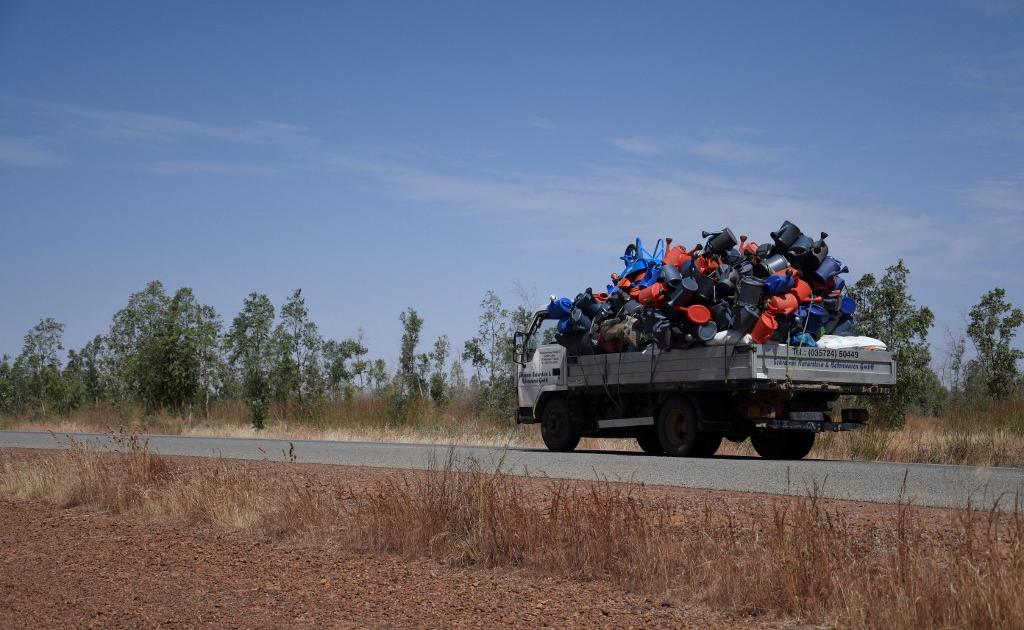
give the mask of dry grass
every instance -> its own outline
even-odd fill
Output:
[[[813,496],[797,500],[766,501],[763,511],[743,520],[707,504],[701,512],[684,511],[637,485],[549,481],[541,493],[533,482],[449,458],[426,473],[410,473],[358,488],[312,484],[295,470],[268,478],[254,468],[218,461],[200,465],[169,462],[149,453],[145,440],[121,437],[126,455],[95,453],[81,446],[57,455],[0,458],[0,498],[39,501],[65,507],[77,506],[127,513],[160,522],[234,530],[277,539],[285,538],[358,550],[435,558],[447,564],[515,568],[584,580],[609,579],[629,588],[769,617],[797,617],[806,622],[870,628],[1024,628],[1024,517],[1019,513],[950,511],[949,532],[936,532],[920,524],[909,507],[894,508],[894,520],[869,527],[849,523],[827,502]]]

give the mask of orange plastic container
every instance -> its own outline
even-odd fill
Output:
[[[797,299],[800,304],[805,304],[810,302],[813,294],[811,287],[807,282],[801,279],[797,279],[794,287],[791,292]]]
[[[701,325],[708,323],[711,319],[711,312],[705,305],[692,305],[690,306],[684,306],[676,307],[676,310],[684,314],[684,315],[692,324]]]
[[[646,288],[639,290],[635,297],[642,305],[646,306],[663,307],[667,301],[666,288],[664,284],[660,282],[656,282]]]
[[[791,292],[786,294],[773,296],[767,300],[766,305],[768,312],[774,315],[789,315],[795,312],[799,306],[799,299]]]
[[[754,327],[750,334],[753,340],[759,344],[764,343],[769,340],[778,328],[778,324],[773,314],[765,312],[760,316],[757,323]]]
[[[674,266],[678,268],[691,258],[691,255],[682,247],[677,245],[668,250],[663,260],[663,264]]]

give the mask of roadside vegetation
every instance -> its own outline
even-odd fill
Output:
[[[151,282],[114,315],[109,329],[80,348],[64,351],[64,324],[44,318],[26,334],[21,352],[16,357],[0,356],[0,428],[101,431],[122,426],[151,433],[252,436],[255,432],[278,437],[540,446],[537,427],[514,425],[515,397],[511,334],[530,320],[529,307],[510,308],[492,291],[483,296],[477,331],[459,347],[444,335],[428,343],[422,339],[423,320],[412,306],[398,315],[403,329],[395,365],[373,358],[360,333],[345,339],[325,338],[311,317],[301,290],[295,290],[278,310],[265,294],[251,293],[228,324],[186,286],[170,294],[160,282]],[[962,331],[947,331],[948,340],[935,359],[928,337],[934,319],[930,310],[915,303],[908,289],[909,271],[901,260],[878,278],[868,273],[849,288],[857,301],[860,332],[884,340],[898,360],[898,385],[894,395],[849,402],[870,407],[872,422],[868,431],[820,436],[811,457],[1024,466],[1024,382],[1018,365],[1024,355],[1015,336],[1024,323],[1024,312],[1007,301],[1004,289],[988,290],[970,310]],[[634,449],[632,440],[584,440],[582,448]],[[753,454],[748,445],[725,443],[722,454]]]
[[[640,485],[524,479],[449,459],[424,472],[396,473],[357,487],[313,482],[287,463],[275,476],[237,462],[167,460],[149,452],[144,438],[120,436],[126,454],[97,453],[80,446],[59,454],[0,454],[0,499],[112,512],[153,522],[225,531],[267,539],[434,560],[453,566],[520,568],[539,576],[553,575],[580,580],[608,579],[626,589],[771,619],[796,619],[805,623],[867,628],[973,627],[988,628],[1024,627],[1024,520],[1020,512],[949,510],[940,528],[915,517],[915,508],[901,505],[869,523],[848,521],[835,504],[814,496],[766,501],[760,509],[744,516],[711,507],[684,510]]]

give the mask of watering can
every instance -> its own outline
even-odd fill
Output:
[[[621,314],[626,317],[638,314],[638,313],[642,312],[643,308],[641,304],[635,300],[629,300],[623,305],[621,310]]]
[[[786,257],[780,254],[770,256],[754,267],[754,275],[759,278],[766,278],[784,270],[790,267],[790,264]]]
[[[758,248],[758,244],[750,239],[749,241],[746,235],[740,235],[739,251],[742,256],[752,256],[756,254]]]
[[[716,271],[717,278],[715,292],[718,299],[726,298],[733,294],[740,280],[740,275],[736,270],[731,267],[721,266]]]
[[[715,297],[715,282],[708,276],[701,274],[694,277],[697,282],[698,288],[695,294],[694,298],[709,303],[713,302]]]
[[[672,306],[682,306],[688,304],[696,294],[699,288],[698,281],[692,277],[686,277],[680,279],[677,286],[674,290],[668,302]]]
[[[774,275],[770,276],[764,280],[764,290],[767,295],[777,295],[787,293],[793,289],[795,285],[795,280],[792,274]]]
[[[730,228],[726,227],[717,232],[702,231],[702,236],[709,239],[704,248],[705,254],[717,255],[721,255],[733,248],[738,242],[733,232]]]
[[[643,306],[651,306],[659,308],[663,306],[667,300],[665,283],[657,282],[648,287],[640,290],[637,295],[637,299]]]
[[[811,237],[801,234],[791,246],[785,255],[793,265],[801,267],[804,260],[814,245],[814,241]]]
[[[691,306],[681,307],[675,307],[675,310],[683,314],[688,321],[694,324],[700,325],[708,323],[712,318],[710,309],[703,305],[697,304]]]
[[[777,231],[769,233],[775,245],[774,248],[775,253],[780,253],[787,252],[793,245],[802,232],[798,227],[787,219]]]
[[[711,312],[713,319],[719,330],[726,330],[730,328],[733,322],[733,317],[731,309],[728,303],[724,301],[719,301],[711,308]]]
[[[778,323],[773,315],[767,312],[761,314],[758,318],[753,328],[750,333],[753,340],[757,343],[762,344],[769,340],[774,334],[778,328]]]
[[[661,266],[659,273],[659,279],[670,286],[678,286],[678,281],[683,277],[678,267],[668,264]]]
[[[738,289],[737,302],[742,304],[755,305],[759,304],[764,291],[764,281],[753,277],[745,277],[740,280]]]
[[[695,335],[696,339],[703,343],[706,343],[712,340],[718,332],[718,328],[714,320],[701,325],[696,328]]]
[[[811,304],[806,309],[804,331],[810,333],[816,337],[827,318],[827,314],[824,308],[818,304]]]
[[[829,235],[825,232],[821,232],[819,240],[814,243],[805,259],[804,264],[805,267],[813,266],[815,269],[824,261],[829,252],[829,248],[825,240]]]
[[[790,315],[794,313],[800,305],[797,298],[792,292],[780,295],[775,295],[769,298],[766,303],[766,307],[769,312],[778,315]]]
[[[666,266],[672,266],[678,268],[682,266],[687,261],[691,259],[691,256],[687,250],[682,247],[677,245],[668,249],[662,262]]]
[[[796,279],[792,292],[800,303],[803,304],[810,302],[813,296],[812,288],[808,283],[801,279]]]
[[[842,265],[842,262],[830,256],[826,256],[819,267],[811,274],[812,278],[826,285],[839,274],[849,272],[848,268]]]
[[[569,321],[572,329],[578,331],[589,331],[591,324],[591,320],[580,308],[575,308],[570,312]]]
[[[756,324],[761,314],[760,310],[754,306],[749,304],[737,304],[736,308],[733,315],[733,324],[732,329],[737,331],[743,335],[751,331]]]
[[[573,308],[573,302],[566,297],[556,298],[553,295],[547,309],[547,318],[562,320],[568,317]]]
[[[841,300],[839,311],[842,316],[850,317],[855,313],[857,307],[856,303],[852,298],[844,296]]]

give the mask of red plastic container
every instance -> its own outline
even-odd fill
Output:
[[[676,307],[676,310],[684,314],[684,315],[692,324],[701,325],[708,323],[711,319],[711,312],[706,306],[700,305],[692,305],[690,306]]]
[[[778,328],[778,323],[773,315],[766,312],[761,315],[750,334],[753,340],[759,344],[764,343],[769,340]]]

